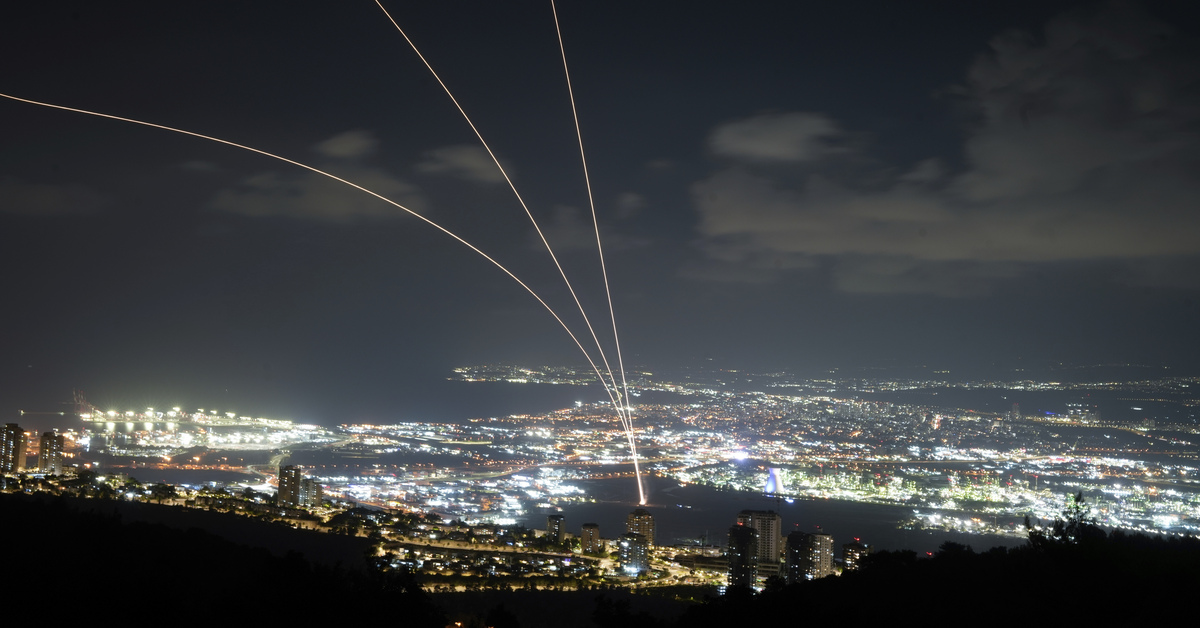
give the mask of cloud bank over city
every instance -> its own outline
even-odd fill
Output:
[[[1052,20],[1041,32],[1011,31],[998,35],[971,65],[961,84],[947,86],[943,96],[968,113],[960,155],[933,155],[914,164],[888,164],[872,158],[869,145],[852,148],[842,141],[848,131],[828,115],[811,112],[766,113],[715,127],[708,146],[721,165],[692,186],[702,250],[713,260],[767,272],[816,266],[813,258],[831,259],[836,286],[850,292],[924,292],[947,295],[980,293],[995,279],[1008,279],[1049,263],[1094,260],[1139,260],[1199,255],[1200,183],[1192,175],[1200,164],[1197,137],[1200,99],[1194,89],[1200,61],[1194,46],[1183,45],[1171,27],[1131,5],[1111,5],[1094,12],[1079,10]]]

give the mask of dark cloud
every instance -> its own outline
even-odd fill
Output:
[[[946,168],[940,159],[933,158],[923,160],[918,163],[907,172],[898,178],[899,181],[920,184],[930,184],[935,183],[943,179],[946,174]]]
[[[369,132],[362,130],[352,130],[337,135],[317,144],[314,148],[317,152],[327,157],[343,159],[351,159],[364,157],[374,152],[378,144],[377,139]]]
[[[826,115],[807,112],[789,112],[764,114],[722,125],[714,130],[709,139],[710,150],[717,155],[753,161],[772,161],[795,162],[817,160],[834,153],[845,152],[845,148],[834,143],[842,134],[836,123]]]
[[[644,196],[635,192],[625,192],[618,195],[615,205],[616,217],[620,219],[627,219],[632,217],[641,211],[646,205],[646,200]]]
[[[417,166],[417,170],[424,173],[449,175],[464,180],[486,183],[504,183],[504,177],[488,153],[482,147],[467,145],[455,145],[438,148],[427,152],[422,160]],[[505,162],[504,166],[510,177],[514,175],[513,168]]]
[[[406,212],[380,199],[314,172],[294,170],[282,173],[272,171],[255,174],[244,179],[238,187],[219,191],[208,204],[211,209],[254,217],[280,216],[303,220],[347,222],[363,219],[379,219],[405,216]],[[418,188],[379,169],[353,163],[339,163],[330,173],[419,213],[427,209],[428,203]],[[362,157],[373,151],[377,143],[372,136],[362,131],[351,131],[334,136],[317,144],[313,149],[326,156],[347,159]]]
[[[594,223],[589,212],[571,206],[559,205],[554,208],[551,220],[539,222],[542,233],[555,251],[584,250],[595,250],[597,245]],[[646,246],[649,242],[645,239],[627,235],[602,227],[601,231],[602,243],[606,251],[617,250]],[[531,247],[541,251],[545,246],[535,233],[531,232]]]
[[[366,218],[376,219],[405,216],[403,211],[369,195],[348,191],[345,185],[312,173],[287,173],[266,172],[247,177],[238,188],[221,190],[210,202],[210,207],[217,210],[256,217],[280,216],[298,219],[343,222]],[[352,172],[338,171],[341,176],[419,213],[428,206],[417,188],[376,169],[360,169]]]
[[[1200,58],[1175,42],[1170,28],[1131,6],[1113,5],[1091,14],[1072,14],[1050,22],[1041,38],[1018,32],[1001,34],[972,66],[959,94],[977,115],[962,146],[966,161],[957,174],[946,173],[945,160],[934,156],[908,167],[887,166],[876,172],[850,174],[829,165],[829,139],[839,137],[839,125],[825,117],[803,112],[762,116],[719,127],[711,136],[712,151],[739,161],[692,185],[692,198],[699,215],[700,248],[712,259],[758,266],[773,253],[782,256],[834,256],[833,279],[837,288],[852,292],[907,292],[962,296],[985,293],[992,281],[1017,275],[1032,263],[1113,259],[1132,261],[1200,255],[1200,179],[1200,152],[1195,136],[1200,129],[1200,96],[1193,87],[1200,76]],[[794,172],[760,166],[768,161],[798,163]]]
[[[595,248],[596,239],[590,218],[585,219],[584,213],[577,208],[568,206],[555,206],[551,220],[540,226],[542,233],[553,249],[560,250]],[[536,249],[543,249],[545,246],[538,237],[534,234],[531,246]]]
[[[238,188],[219,191],[209,204],[212,209],[255,217],[283,216],[298,219],[343,222],[366,218],[388,218],[406,215],[402,210],[369,195],[349,192],[345,185],[312,173],[287,173],[266,172],[247,177]],[[417,188],[376,169],[364,169],[351,172],[340,172],[340,176],[419,213],[426,208],[426,203]]]
[[[1093,16],[1069,15],[1050,22],[1040,39],[1023,32],[1008,32],[991,41],[992,52],[979,58],[969,71],[966,91],[982,120],[965,145],[970,169],[957,180],[955,191],[969,201],[982,202],[1069,193],[1094,186],[1096,178],[1160,170],[1164,164],[1197,164],[1195,136],[1200,115],[1194,86],[1200,75],[1200,59],[1173,46],[1171,27],[1151,18],[1132,5],[1113,4]]]

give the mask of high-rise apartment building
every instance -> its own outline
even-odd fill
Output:
[[[564,516],[559,514],[552,514],[547,516],[547,524],[546,531],[547,537],[556,543],[561,543],[565,540],[566,534],[564,526]]]
[[[52,475],[61,475],[63,471],[63,461],[64,437],[53,432],[44,432],[39,442],[38,461],[38,469],[40,473]]]
[[[862,543],[856,538],[853,542],[842,545],[843,571],[850,571],[857,570],[861,565],[862,559],[871,553],[871,547],[867,544]]]
[[[757,566],[759,573],[765,576],[777,575],[780,570],[781,548],[781,516],[774,511],[743,510],[737,517],[737,524],[755,529],[758,533]]]
[[[277,504],[281,506],[293,506],[310,508],[322,505],[323,491],[319,483],[314,480],[304,477],[302,469],[291,464],[280,468],[278,477],[279,485],[277,497]]]
[[[654,545],[656,540],[655,533],[655,525],[653,517],[649,512],[644,509],[639,508],[630,513],[627,518],[627,531],[630,533],[639,534],[644,537],[649,545]]]
[[[635,576],[641,573],[650,572],[650,562],[649,543],[645,536],[631,532],[621,536],[618,542],[618,556],[620,568],[626,575]]]
[[[821,578],[833,574],[833,538],[826,534],[813,534],[797,531],[788,535],[786,545],[786,579],[790,583]]]
[[[299,500],[300,486],[303,479],[303,473],[300,468],[292,465],[288,465],[280,468],[278,476],[278,484],[277,503],[282,506],[287,505],[294,506],[299,505]]]
[[[299,505],[306,508],[312,508],[321,506],[323,499],[323,488],[317,481],[310,478],[304,478],[301,482],[300,488]]]
[[[16,474],[24,470],[26,451],[26,440],[24,431],[15,423],[7,423],[0,433],[0,473]]]
[[[731,527],[729,531],[727,586],[732,587],[741,587],[750,588],[754,586],[758,573],[759,540],[760,536],[757,530],[749,526],[740,523]]]
[[[581,531],[581,548],[584,553],[598,553],[603,551],[603,545],[600,539],[598,523],[583,523]]]

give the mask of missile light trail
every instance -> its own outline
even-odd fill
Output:
[[[376,0],[377,5],[409,45],[447,95],[474,133],[498,169],[532,224],[539,238],[544,245],[573,299],[596,346],[600,358],[608,375],[608,381],[600,374],[600,381],[605,387],[626,433],[635,470],[639,495],[639,503],[644,505],[646,501],[636,449],[636,442],[628,404],[628,392],[607,271],[604,258],[595,206],[574,96],[556,8],[552,0],[551,5],[572,111],[596,240],[614,337],[620,382],[618,382],[594,327],[573,286],[533,214],[504,167],[473,121],[441,77],[392,15],[383,5],[381,0]]]
[[[284,162],[326,177],[372,196],[408,213],[447,235],[481,256],[515,281],[540,303],[554,318],[567,333],[586,358],[602,383],[603,376],[591,356],[574,333],[551,306],[527,284],[495,259],[474,245],[432,220],[382,195],[360,185],[307,164],[256,148],[220,138],[186,130],[141,120],[29,99],[7,94],[0,93],[0,97],[23,103],[98,117],[154,128],[211,141],[251,152]],[[609,394],[614,407],[618,406],[618,400]]]
[[[382,4],[380,0],[376,0],[377,4],[420,59],[451,100],[477,137],[499,170],[525,212],[563,279],[566,286],[575,302],[596,345],[601,359],[605,366],[613,387],[617,386],[601,343],[572,285],[547,239],[531,211],[503,166],[476,126],[448,87],[414,43]]]
[[[554,17],[556,32],[563,64],[564,73],[569,95],[589,205],[592,216],[597,248],[609,311],[621,380],[621,393],[619,397],[625,412],[625,423],[639,491],[639,504],[645,505],[646,500],[640,472],[634,431],[632,425],[632,418],[628,413],[628,389],[616,321],[610,286],[601,239],[592,187],[573,89],[555,1],[551,0],[551,6]]]

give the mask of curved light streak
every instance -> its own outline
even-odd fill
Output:
[[[616,381],[602,346],[590,321],[573,287],[553,250],[529,208],[505,169],[469,116],[448,87],[414,43],[382,4],[380,0],[376,0],[377,4],[441,86],[470,127],[503,176],[530,220],[563,279],[582,316],[587,327],[594,341],[614,387],[616,387]]]
[[[568,71],[567,81],[584,170],[589,202],[591,209],[613,330],[621,381],[619,385],[595,330],[571,283],[537,221],[505,169],[466,111],[440,76],[380,0],[376,0],[377,5],[405,40],[442,88],[474,133],[497,167],[531,222],[558,270],[579,311],[596,346],[600,358],[608,374],[608,381],[598,374],[601,382],[607,390],[611,386],[612,390],[609,394],[629,441],[637,480],[640,504],[645,504],[645,496],[641,478],[631,418],[628,411],[628,391],[620,348],[608,279],[604,260],[594,202],[584,154],[581,133]],[[564,72],[568,69],[555,7],[552,1],[556,30],[563,58]]]
[[[598,223],[597,215],[580,125],[563,39],[556,8],[555,0],[551,0],[556,30],[573,117],[590,209],[592,215],[597,247],[612,327],[622,388],[620,397],[623,405],[629,403],[628,390],[615,314]],[[627,404],[625,420],[639,492],[639,505],[645,505],[646,501],[639,466],[632,425],[632,418],[628,413]]]
[[[266,151],[231,141],[195,132],[159,124],[135,119],[33,100],[0,93],[0,97],[19,102],[125,122],[172,132],[207,140],[241,149],[275,159],[304,169],[341,183],[379,199],[417,218],[452,238],[484,258],[498,268],[521,286],[547,310],[567,333],[586,358],[602,383],[605,379],[595,362],[580,341],[556,312],[529,286],[499,262],[477,247],[434,221],[382,195],[362,186],[312,166]],[[605,385],[611,401],[616,407],[617,401]]]

